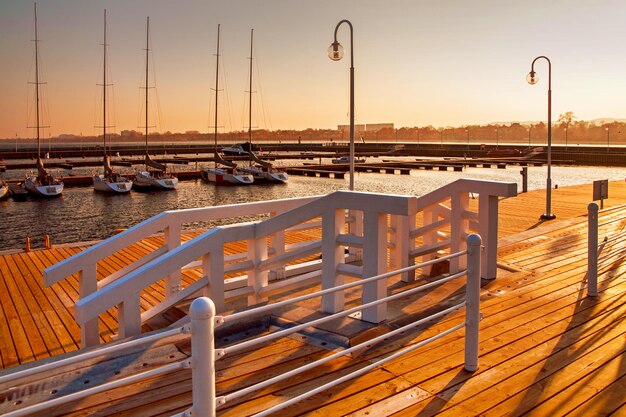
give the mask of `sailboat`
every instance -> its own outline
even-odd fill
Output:
[[[214,160],[215,166],[212,168],[206,168],[201,171],[201,176],[204,181],[214,183],[217,185],[248,185],[253,183],[253,176],[242,172],[238,172],[236,163],[222,159],[217,149],[218,109],[219,67],[220,26],[218,23],[216,72],[215,87],[215,108],[214,131],[214,145],[215,143]]]
[[[61,195],[64,186],[61,180],[50,175],[44,167],[43,161],[41,157],[40,130],[40,106],[39,85],[41,84],[39,80],[38,38],[37,23],[37,6],[35,2],[34,8],[35,22],[35,74],[36,104],[36,124],[37,146],[37,157],[36,166],[38,171],[37,175],[31,175],[27,176],[21,186],[30,194],[37,197],[56,197]]]
[[[149,54],[149,16],[147,22],[146,51],[145,95],[145,170],[136,171],[133,187],[142,190],[174,190],[178,184],[178,178],[170,173],[166,172],[166,166],[151,159],[148,153],[148,131],[149,127],[148,120],[149,115],[148,104],[148,96]]]
[[[104,173],[93,175],[93,181],[94,189],[98,191],[114,193],[126,193],[130,191],[132,187],[132,181],[118,174],[113,172],[107,152],[106,133],[107,124],[106,111],[107,67],[106,69],[107,55],[107,43],[106,8],[104,11],[104,31],[103,54],[104,57],[103,64],[103,147],[104,151],[103,162]]]
[[[250,151],[248,155],[250,162],[250,166],[240,169],[254,176],[254,182],[263,182],[286,183],[288,179],[288,175],[286,172],[274,167],[272,163],[258,158],[254,152]],[[252,148],[252,71],[253,49],[253,37],[254,29],[251,29],[250,56],[249,85],[249,113],[248,136],[248,142]]]

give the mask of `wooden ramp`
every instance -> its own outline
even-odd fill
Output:
[[[481,324],[479,370],[472,374],[463,370],[463,335],[460,331],[378,368],[367,374],[285,409],[276,415],[350,416],[509,415],[626,415],[626,269],[621,261],[600,261],[600,297],[586,298],[586,220],[581,215],[588,200],[583,198],[590,186],[575,190],[555,189],[554,210],[559,219],[543,224],[536,220],[542,204],[541,194],[529,193],[500,203],[501,240],[498,279],[483,284],[481,300],[484,318]],[[0,256],[0,355],[4,368],[77,350],[79,331],[73,320],[72,306],[78,292],[75,278],[49,288],[42,288],[41,270],[82,249],[66,247]],[[0,414],[71,390],[184,358],[189,354],[188,339],[180,336],[157,346],[98,361],[97,365],[74,368],[65,376],[47,375],[47,379],[27,382],[16,388],[0,387]],[[155,378],[59,407],[45,415],[170,415],[191,405],[191,373],[183,369],[164,378]],[[406,337],[392,340],[354,357],[341,357],[319,368],[275,385],[226,405],[218,414],[224,416],[243,416],[253,414],[368,364],[406,345],[413,344],[463,320],[462,314],[454,314],[426,328],[420,328]],[[330,354],[329,347],[296,337],[281,339],[263,347],[228,357],[218,362],[217,389],[219,395],[237,390]],[[391,307],[392,318],[381,326],[346,337],[349,343],[389,330],[419,316],[426,307],[459,288],[454,281],[446,293],[436,291]],[[161,244],[155,236],[105,261],[98,268],[118,269]],[[109,340],[116,330],[116,315],[112,312],[100,322],[102,340]],[[163,288],[156,287],[142,298],[143,309],[163,297]],[[626,207],[601,212],[601,221],[626,216]],[[250,336],[244,332],[220,338],[222,344]],[[265,332],[270,321],[253,328],[258,332]],[[626,224],[612,222],[613,229],[622,230]],[[393,291],[399,291],[403,284],[393,284]],[[607,205],[620,203],[615,196]]]

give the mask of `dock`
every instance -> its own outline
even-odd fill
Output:
[[[601,271],[601,294],[595,298],[585,297],[587,204],[592,200],[592,184],[556,188],[552,194],[552,208],[558,219],[550,221],[539,220],[545,206],[545,189],[500,200],[499,221],[498,277],[482,285],[479,369],[473,373],[463,370],[463,336],[456,332],[340,386],[293,405],[280,412],[281,416],[387,415],[391,416],[472,415],[626,415],[626,368],[623,363],[626,352],[626,282],[623,261],[604,262]],[[85,249],[88,245],[59,245],[48,249],[0,254],[0,360],[5,373],[43,359],[71,354],[79,348],[80,330],[75,322],[73,307],[79,295],[76,277],[45,288],[42,276],[43,269]],[[305,337],[280,339],[255,350],[243,351],[219,363],[217,378],[217,395],[254,384],[262,376],[280,375],[296,365],[327,356],[342,343],[353,344],[369,335],[379,335],[423,314],[424,306],[436,304],[445,294],[459,290],[453,285],[391,308],[389,320],[377,326],[334,328],[334,338],[308,342]],[[187,368],[161,378],[140,382],[55,408],[49,415],[169,415],[183,411],[191,405],[191,373]],[[440,326],[461,321],[461,313],[454,313],[429,327],[419,327],[415,333],[387,341],[362,353],[335,359],[323,367],[247,395],[217,412],[221,416],[252,415],[279,401],[310,390],[351,370],[387,355],[400,346],[412,345],[431,336]],[[189,338],[178,337],[147,350],[104,361],[94,368],[75,369],[76,375],[66,386],[85,385],[107,378],[113,364],[123,374],[189,356]],[[98,276],[113,273],[162,245],[163,236],[154,235],[98,263]],[[18,392],[0,384],[1,414],[48,394],[45,390],[57,376],[31,383]],[[626,182],[612,182],[600,216],[615,231],[622,230],[626,214]],[[112,311],[100,320],[100,341],[110,341],[117,332],[117,315]],[[155,285],[140,299],[143,311],[165,297],[163,285]],[[285,238],[291,244],[311,240],[311,231],[292,231]],[[248,332],[263,332],[265,326],[279,327],[285,323],[273,316],[268,323],[252,323]],[[299,315],[313,315],[310,305],[304,303],[288,316],[296,321]],[[200,272],[185,272],[183,280],[188,284],[200,278]],[[244,250],[243,243],[232,243],[227,252],[234,255]],[[171,311],[171,322],[181,319],[180,311]],[[184,234],[184,240],[197,236],[197,232]],[[390,289],[400,287],[400,281],[390,285]],[[479,204],[472,199],[469,207]],[[155,330],[164,324],[154,323]]]

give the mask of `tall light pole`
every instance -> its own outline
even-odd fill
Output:
[[[349,190],[354,191],[354,152],[354,82],[354,65],[353,42],[353,27],[350,21],[344,19],[337,24],[334,33],[334,40],[328,49],[328,55],[331,60],[336,61],[341,60],[344,54],[344,48],[337,40],[337,33],[340,26],[344,23],[348,24],[350,31],[350,50],[351,54],[350,69],[350,139],[349,162],[350,177],[349,181]]]
[[[532,85],[536,84],[539,80],[534,69],[534,65],[537,60],[542,58],[546,60],[548,64],[548,138],[547,171],[546,194],[546,212],[540,216],[541,218],[547,220],[555,219],[556,215],[551,212],[551,190],[552,186],[551,175],[551,61],[545,56],[538,56],[532,61],[531,70],[527,76],[527,82]]]

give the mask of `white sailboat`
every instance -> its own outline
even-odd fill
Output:
[[[35,68],[36,110],[36,124],[37,146],[37,159],[36,164],[38,172],[37,175],[31,175],[27,176],[21,186],[27,190],[29,194],[38,197],[56,197],[61,195],[64,187],[63,182],[59,179],[52,176],[45,170],[41,156],[40,133],[41,124],[40,123],[40,104],[39,85],[41,84],[39,80],[39,64],[37,18],[37,6],[35,2],[34,8],[35,22]]]
[[[149,114],[148,104],[149,58],[149,16],[147,22],[146,50],[145,97],[145,170],[141,170],[136,172],[133,184],[134,187],[141,190],[174,190],[178,184],[178,178],[171,173],[166,172],[166,166],[151,159],[148,153],[148,132],[149,126],[148,122]]]
[[[220,25],[218,25],[217,46],[216,74],[215,85],[215,107],[214,130],[214,142],[215,146],[214,159],[215,166],[212,168],[206,168],[201,171],[201,177],[204,181],[213,183],[217,185],[248,185],[253,183],[253,176],[243,172],[239,172],[235,163],[223,159],[219,154],[217,150],[218,109],[219,73],[219,58],[220,36]]]
[[[132,181],[112,171],[109,157],[107,153],[106,131],[107,125],[106,111],[107,69],[106,65],[107,59],[107,43],[106,8],[104,11],[104,19],[103,66],[103,147],[104,151],[103,160],[103,165],[104,173],[94,175],[93,180],[94,190],[99,191],[113,193],[128,193],[132,187]]]
[[[250,166],[240,168],[254,177],[254,182],[261,182],[284,183],[288,182],[288,174],[284,171],[276,167],[272,163],[263,160],[257,157],[254,152],[248,152],[250,162]],[[253,35],[254,29],[251,29],[250,55],[249,84],[249,113],[248,136],[248,143],[250,143],[250,147],[252,147],[252,71],[253,49]]]

